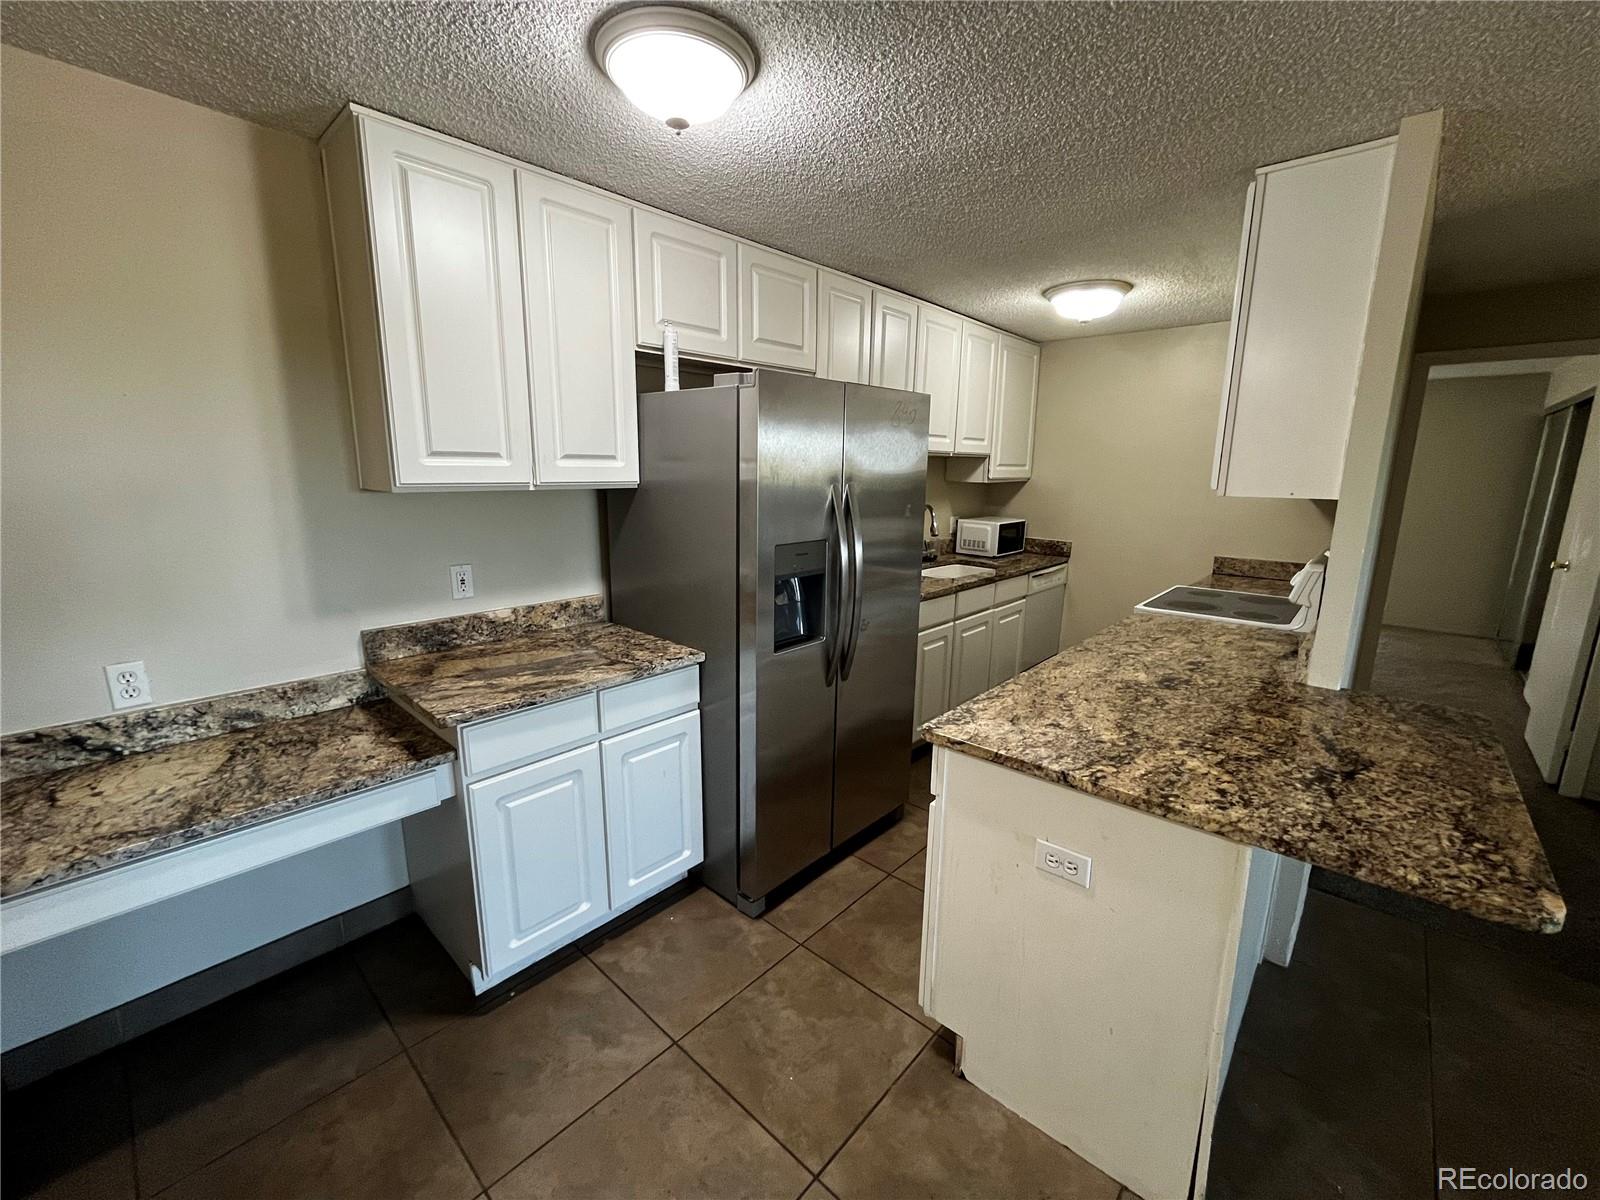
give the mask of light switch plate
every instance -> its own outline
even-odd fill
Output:
[[[1088,889],[1090,885],[1092,861],[1089,857],[1039,838],[1036,842],[1036,866],[1040,871]]]

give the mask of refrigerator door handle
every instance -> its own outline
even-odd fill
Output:
[[[828,491],[827,510],[831,538],[830,557],[834,560],[830,565],[828,584],[829,590],[825,606],[824,625],[825,650],[824,655],[825,681],[831,688],[839,674],[845,626],[843,610],[847,588],[845,576],[849,563],[849,554],[843,518],[835,489],[831,484]]]
[[[850,618],[838,675],[848,681],[855,658],[864,607],[864,555],[863,538],[857,517],[857,506],[853,503],[850,483],[844,485],[843,513],[849,532],[849,547],[851,555],[850,586],[851,595]]]

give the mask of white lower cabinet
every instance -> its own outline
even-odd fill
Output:
[[[414,903],[435,936],[481,993],[681,878],[704,859],[698,667],[691,667],[436,733],[458,745],[459,802],[405,819],[405,845]]]
[[[918,731],[923,723],[947,711],[950,707],[950,690],[954,624],[947,622],[918,634],[915,685],[913,744],[921,740]]]
[[[567,941],[612,907],[607,888],[605,818],[600,747],[591,745],[467,786],[468,808],[476,857],[486,974],[493,975]]]
[[[993,627],[988,687],[994,687],[1014,677],[1019,672],[1024,630],[1024,600],[1018,600],[992,611]]]
[[[605,795],[606,847],[611,905],[616,908],[648,892],[703,860],[703,827],[701,813],[701,754],[698,712],[692,712],[601,742]]]
[[[1008,680],[1058,652],[1065,593],[1066,563],[1024,576],[1018,576],[922,602],[920,607],[914,705],[913,746],[921,742],[920,726],[955,707]]]
[[[994,632],[994,611],[990,610],[960,619],[954,623],[950,694],[949,699],[951,707],[958,706],[987,690],[990,685],[990,669]]]

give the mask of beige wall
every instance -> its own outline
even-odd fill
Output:
[[[355,667],[361,627],[594,591],[602,587],[599,509],[595,492],[386,496],[357,490],[326,210],[314,144],[6,47],[3,51],[3,411],[3,698],[0,727],[7,731],[98,715],[110,708],[101,666],[127,659],[144,659],[159,703]],[[460,561],[475,564],[477,598],[457,604],[447,597],[447,567]]]
[[[1228,328],[1221,323],[1047,343],[1043,350],[1033,478],[1002,501],[1004,513],[1028,517],[1032,530],[1074,543],[1063,642],[1075,642],[1127,615],[1133,605],[1170,585],[1190,582],[1208,573],[1213,554],[1305,560],[1328,547],[1333,505],[1319,502],[1218,497],[1209,489]]]
[[[1552,343],[1600,337],[1600,277],[1593,276],[1479,292],[1425,295],[1419,313],[1414,352],[1422,352]]]
[[[1495,635],[1537,451],[1548,374],[1431,379],[1425,392],[1384,612],[1384,623],[1480,637]]]
[[[1551,371],[1544,401],[1547,406],[1561,404],[1579,394],[1600,384],[1600,356],[1594,355],[1568,357]]]

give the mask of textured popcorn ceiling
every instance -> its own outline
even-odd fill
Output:
[[[1600,272],[1600,74],[1595,67],[1600,6],[1558,3],[958,4],[954,3],[703,3],[747,33],[762,61],[756,83],[719,122],[675,137],[632,109],[595,68],[586,47],[598,15],[616,5],[584,0],[553,4],[173,3],[8,3],[0,11],[4,41],[229,113],[314,138],[353,99],[662,208],[901,289],[1037,339],[1218,320],[1227,316],[1245,187],[1252,167],[1392,133],[1402,115],[1444,106],[1447,134],[1428,289],[1463,291]],[[1118,316],[1080,328],[1059,321],[1038,293],[1054,282],[1102,275],[1130,279],[1136,287]]]

